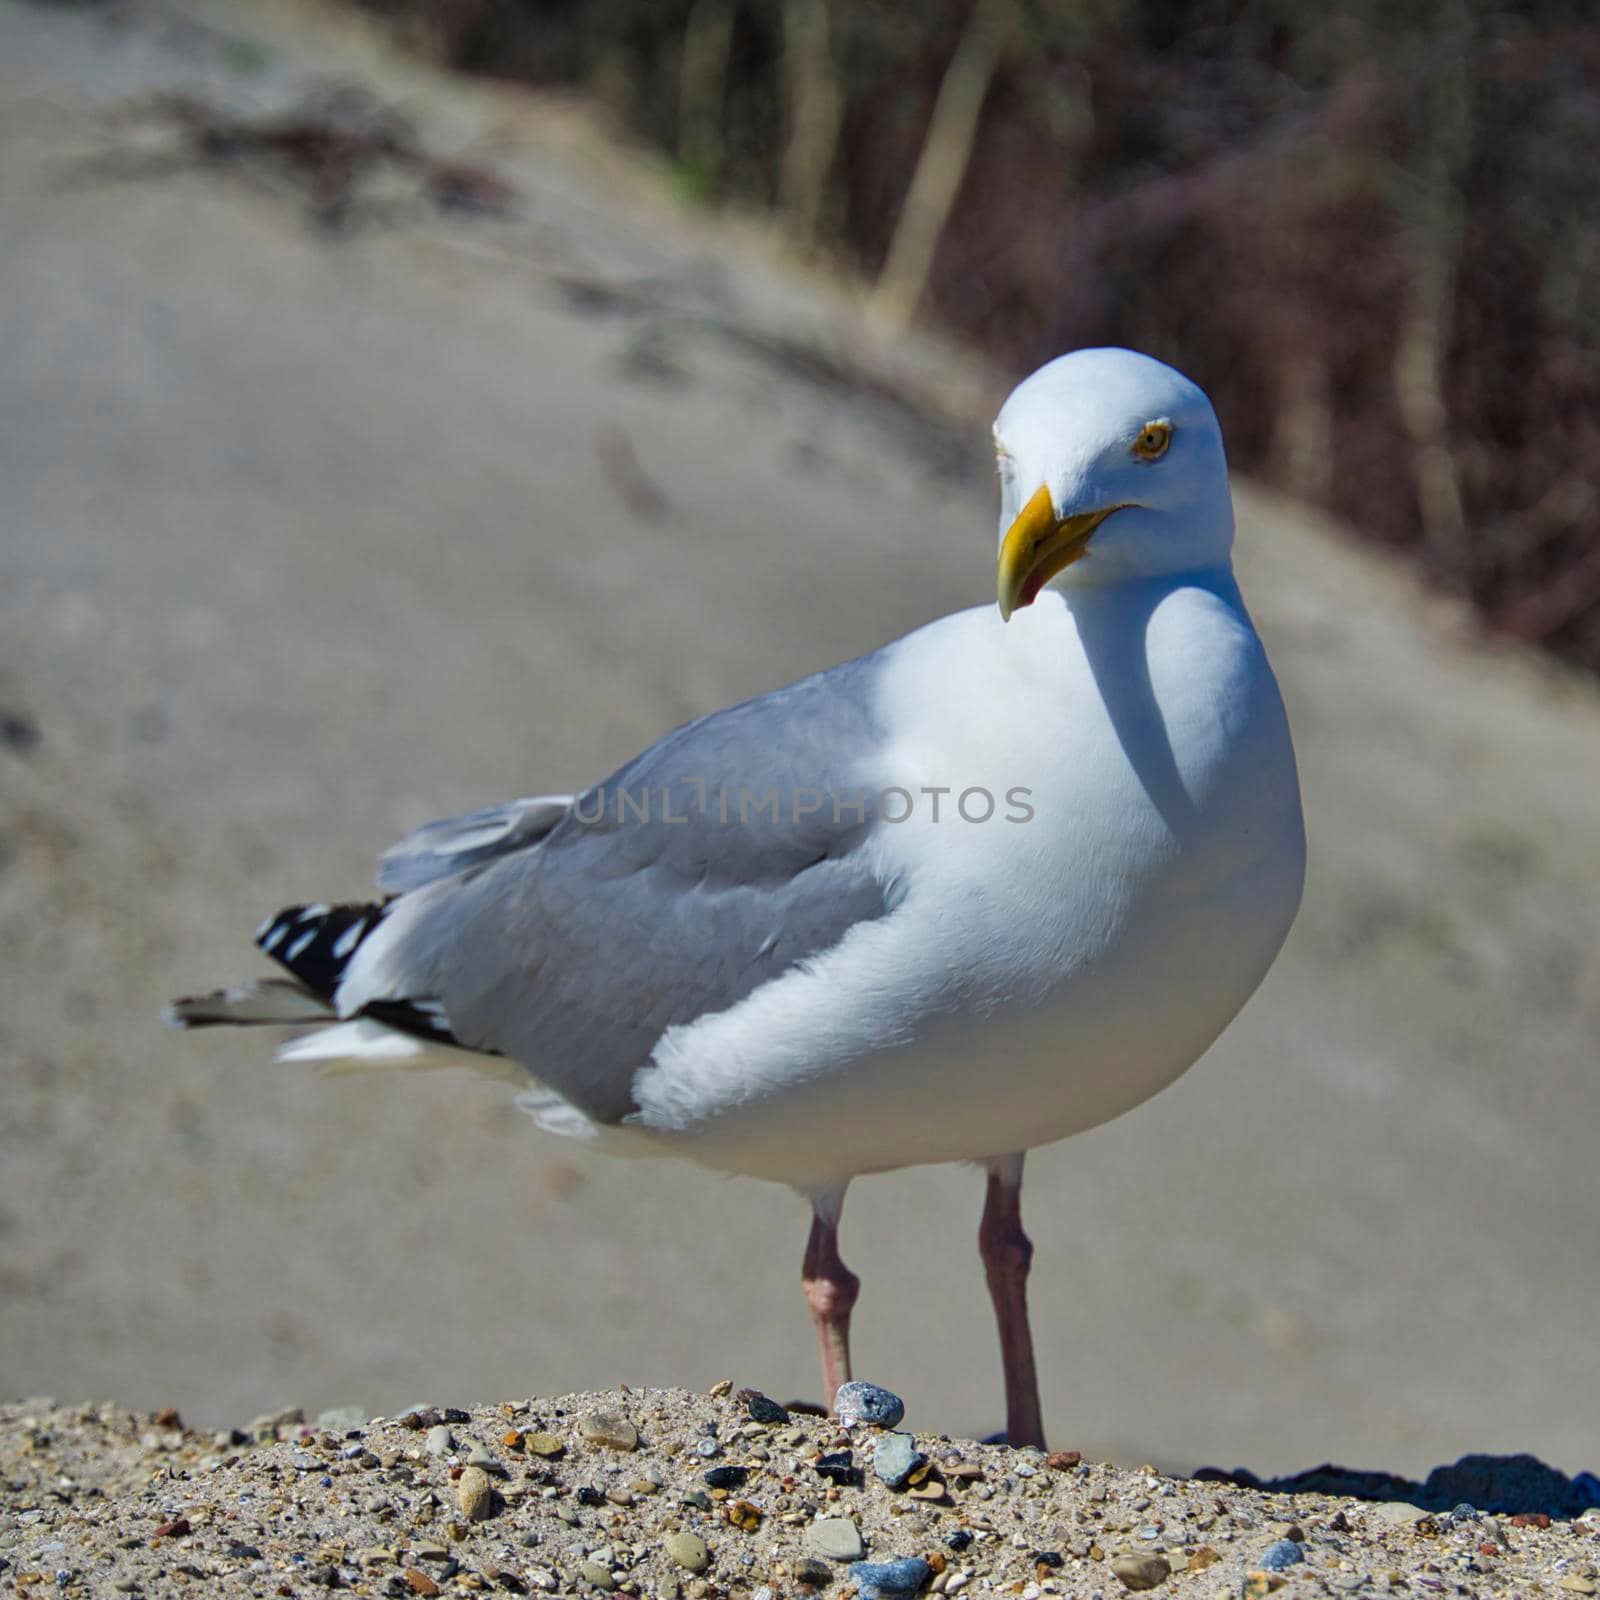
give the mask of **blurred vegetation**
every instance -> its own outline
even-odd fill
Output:
[[[1414,551],[1437,584],[1471,599],[1494,625],[1600,669],[1600,155],[1600,30],[1592,3],[1492,6],[1461,0],[1313,7],[1279,0],[758,0],[365,0],[438,58],[466,70],[592,92],[675,160],[687,193],[769,209],[801,250],[844,260],[871,280],[873,313],[891,328],[919,316],[940,320],[1018,370],[1074,345],[1115,342],[1149,350],[1198,375],[1215,397],[1236,462],[1276,486],[1334,510],[1372,538]]]

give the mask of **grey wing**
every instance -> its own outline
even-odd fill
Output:
[[[492,858],[519,850],[545,837],[566,816],[574,801],[571,795],[546,795],[529,797],[427,823],[384,852],[375,878],[378,889],[397,894],[461,873]]]
[[[880,741],[872,710],[877,657],[868,657],[679,728],[576,801],[538,842],[424,885],[391,905],[380,933],[360,946],[337,996],[342,1015],[387,998],[437,1002],[462,1045],[505,1053],[594,1119],[617,1122],[634,1109],[632,1082],[666,1029],[727,1008],[798,961],[837,943],[855,923],[884,915],[896,892],[873,872],[863,844],[874,820],[862,791]]]

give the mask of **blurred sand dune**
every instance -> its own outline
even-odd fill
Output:
[[[105,1396],[221,1425],[288,1402],[395,1407],[640,1382],[702,1386],[727,1373],[776,1395],[815,1387],[797,1276],[805,1216],[790,1195],[658,1163],[605,1164],[533,1130],[499,1087],[455,1076],[331,1079],[272,1066],[264,1039],[170,1036],[154,1020],[167,997],[257,971],[250,930],[282,902],[362,893],[379,850],[430,815],[595,778],[677,721],[855,653],[990,592],[993,524],[984,407],[1006,381],[921,342],[871,355],[841,293],[785,275],[735,229],[674,209],[567,109],[525,107],[391,60],[356,27],[295,8],[151,4],[77,10],[0,4],[0,1279],[0,1393]],[[1289,1470],[1329,1458],[1416,1472],[1468,1450],[1533,1450],[1568,1470],[1593,1466],[1596,1150],[1600,1129],[1600,696],[1556,670],[1474,648],[1454,614],[1302,512],[1241,488],[1241,576],[1284,678],[1302,760],[1313,856],[1306,906],[1288,951],[1247,1015],[1177,1088],[1120,1123],[1032,1159],[1028,1197],[1047,1410],[1059,1443],[1133,1459]],[[484,150],[521,196],[510,222],[402,211],[387,225],[319,237],[290,198],[215,171],[85,175],[127,97],[176,88],[245,110],[284,105],[335,69],[400,102],[439,149]],[[845,1252],[866,1283],[856,1321],[860,1369],[911,1397],[927,1425],[983,1433],[999,1422],[998,1374],[973,1240],[979,1195],[973,1174],[940,1169],[860,1183],[846,1213]]]

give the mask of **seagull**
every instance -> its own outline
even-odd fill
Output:
[[[473,1060],[522,1087],[521,1101],[543,1128],[618,1154],[679,1154],[713,1169],[791,1185],[813,1208],[802,1274],[828,1398],[850,1377],[849,1327],[860,1284],[839,1255],[840,1208],[853,1177],[914,1165],[972,1161],[987,1172],[979,1245],[999,1330],[1009,1442],[1045,1442],[1025,1293],[1032,1255],[1019,1207],[1025,1153],[1120,1116],[1174,1081],[1207,1050],[1263,980],[1299,909],[1306,853],[1295,759],[1279,688],[1232,574],[1233,513],[1221,430],[1205,392],[1169,366],[1125,349],[1085,349],[1054,359],[1015,388],[994,424],[1001,502],[996,605],[959,611],[853,661],[683,725],[580,795],[539,795],[425,825],[381,856],[375,901],[291,906],[261,925],[256,942],[288,975],[173,1003],[174,1025],[322,1023],[281,1047],[280,1059],[407,1067]]]

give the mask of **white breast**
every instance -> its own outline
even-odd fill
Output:
[[[908,821],[874,830],[879,871],[905,895],[894,911],[721,1014],[669,1032],[636,1082],[643,1125],[709,1165],[810,1187],[868,1170],[1005,1153],[1053,1141],[1123,1113],[1178,1077],[1209,1045],[1259,984],[1298,908],[1305,852],[1293,755],[1277,686],[1228,572],[1204,579],[1050,594],[1004,626],[991,607],[946,618],[902,640],[881,683],[881,724],[894,733],[867,785],[908,791],[916,801]],[[930,789],[946,789],[935,822]]]

